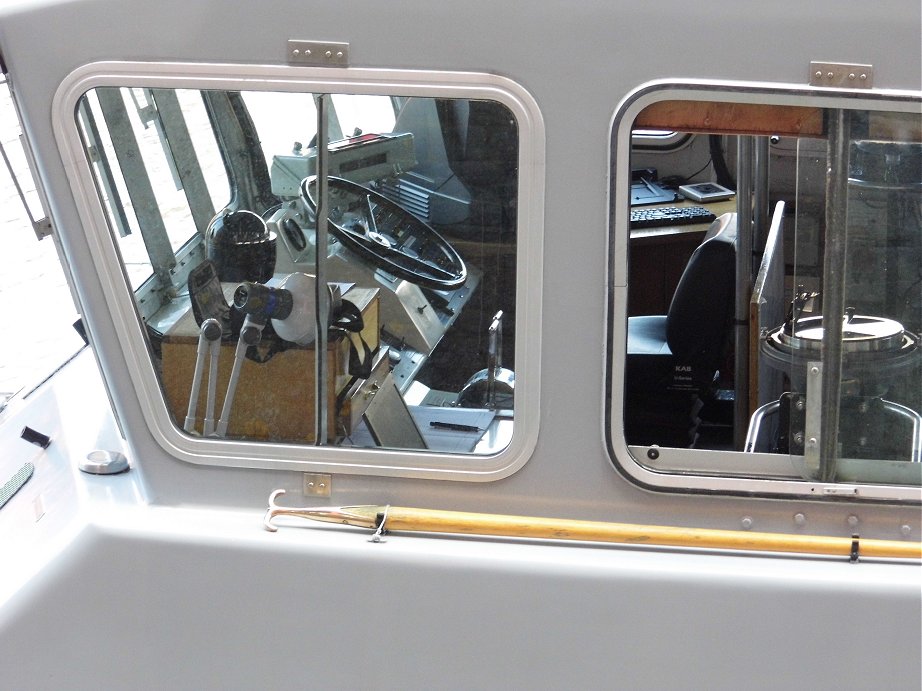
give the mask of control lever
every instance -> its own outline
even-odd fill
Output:
[[[217,369],[222,333],[222,327],[220,321],[215,318],[208,318],[203,321],[200,328],[200,334],[198,342],[195,368],[187,413],[184,423],[184,430],[188,432],[194,432],[197,407],[206,354],[209,356],[208,390],[203,434],[207,436],[213,432],[214,418],[214,402],[217,377]]]
[[[496,409],[509,409],[513,408],[515,375],[513,371],[502,367],[502,321],[503,313],[500,309],[496,314],[488,330],[488,355],[487,368],[474,374],[462,388],[459,394],[457,405],[461,407]]]
[[[247,314],[243,325],[235,352],[235,357],[222,410],[221,417],[215,431],[215,436],[224,437],[227,431],[234,397],[242,366],[246,356],[247,349],[251,346],[258,345],[261,339],[262,332],[267,320],[265,316]]]
[[[497,369],[501,367],[502,357],[502,309],[496,313],[488,330],[488,365],[487,394],[487,407],[493,409],[496,407],[496,381]]]

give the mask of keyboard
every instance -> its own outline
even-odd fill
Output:
[[[705,207],[697,206],[669,206],[667,207],[656,207],[631,209],[630,225],[631,229],[667,226],[674,226],[705,223],[709,223],[717,217]]]

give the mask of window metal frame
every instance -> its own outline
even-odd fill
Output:
[[[629,188],[623,181],[629,180],[633,123],[642,110],[654,103],[669,100],[710,101],[720,103],[766,104],[911,113],[919,113],[922,92],[900,90],[843,90],[795,85],[707,80],[659,80],[638,87],[620,102],[613,117],[610,136],[607,301],[604,412],[604,428],[606,447],[613,466],[632,482],[651,490],[690,493],[713,493],[775,497],[793,496],[823,499],[849,499],[915,503],[922,501],[922,491],[919,487],[881,484],[824,482],[801,479],[795,471],[792,459],[800,458],[776,454],[670,448],[658,449],[656,460],[647,458],[648,447],[627,445],[624,435],[624,369],[626,364],[629,219]],[[751,468],[761,469],[757,475]]]
[[[73,172],[69,182],[100,282],[109,298],[108,314],[117,333],[148,428],[155,441],[171,455],[183,461],[205,465],[484,482],[505,478],[524,466],[537,442],[540,407],[540,376],[545,137],[543,119],[534,97],[513,80],[491,74],[462,72],[199,63],[98,62],[85,65],[72,72],[57,89],[52,108],[52,123],[59,150]],[[495,100],[510,109],[517,120],[519,136],[518,158],[517,277],[516,293],[517,331],[532,336],[516,340],[517,390],[512,441],[504,450],[492,455],[479,455],[271,443],[195,437],[183,433],[172,419],[164,399],[133,294],[121,266],[117,247],[84,150],[75,115],[80,97],[92,89],[105,86],[180,89],[366,94]]]

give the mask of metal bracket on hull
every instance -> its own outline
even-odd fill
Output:
[[[307,496],[314,496],[327,497],[331,496],[332,482],[332,477],[330,474],[316,473],[303,473],[303,494]]]
[[[810,86],[870,89],[873,85],[873,65],[811,61],[810,66]]]
[[[329,42],[294,40],[289,39],[287,45],[288,62],[296,64],[314,66],[349,67],[349,44],[341,42]]]

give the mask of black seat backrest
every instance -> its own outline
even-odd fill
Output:
[[[518,136],[516,124],[510,112],[501,104],[490,101],[470,101],[462,158],[453,162],[455,172],[469,188],[492,192],[504,197],[514,191],[518,161]]]
[[[715,235],[697,247],[689,260],[677,286],[667,316],[666,335],[668,346],[676,358],[693,366],[717,370],[729,341],[735,297],[736,236],[733,228]],[[727,225],[728,220],[735,222],[735,213],[732,220],[722,217],[717,220]]]

